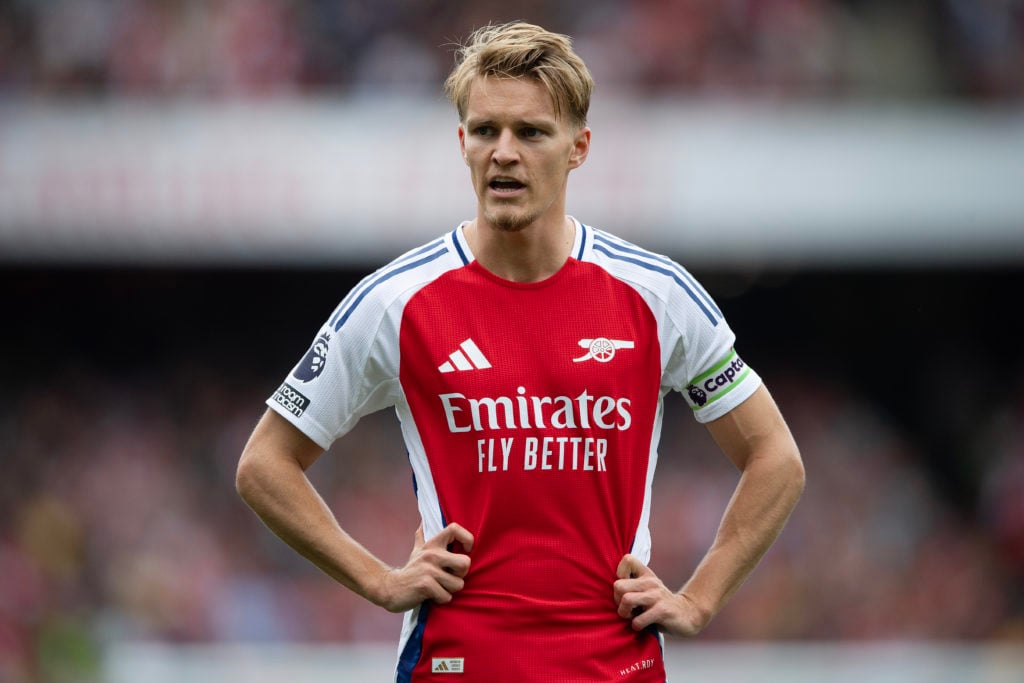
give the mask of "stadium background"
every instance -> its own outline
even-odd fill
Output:
[[[767,378],[800,443],[808,471],[808,491],[775,549],[698,642],[670,647],[670,680],[699,672],[702,680],[865,680],[1021,680],[1024,661],[1024,362],[1018,318],[1024,282],[1024,2],[809,0],[527,2],[510,14],[500,3],[380,2],[14,0],[0,7],[0,295],[3,400],[0,415],[0,681],[268,680],[273,677],[353,680],[388,668],[400,621],[346,594],[268,533],[233,492],[234,463],[263,403],[345,291],[380,263],[471,216],[474,207],[455,154],[454,120],[437,94],[455,42],[479,24],[521,17],[573,35],[597,79],[594,156],[570,181],[569,210],[583,220],[663,250],[683,262],[709,287],[739,335],[741,353]],[[408,469],[392,414],[368,418],[310,472],[344,525],[390,562],[404,560],[416,522]],[[681,583],[709,543],[736,476],[676,400],[667,421],[652,513],[653,565],[669,583]],[[311,192],[278,192],[281,181]]]

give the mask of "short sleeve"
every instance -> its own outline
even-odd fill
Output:
[[[746,400],[761,385],[761,378],[739,355],[734,346],[736,338],[720,309],[696,280],[689,276],[685,286],[670,287],[666,307],[667,321],[662,336],[670,351],[663,375],[663,385],[684,395],[698,422],[705,423],[722,416]],[[680,272],[686,273],[680,266],[676,265]]]
[[[367,286],[365,282],[353,291],[318,331],[309,349],[267,401],[267,405],[288,420],[324,449],[353,428],[361,417],[372,412],[394,405],[398,384],[398,357],[397,327],[388,303],[372,291],[360,298],[355,294]]]

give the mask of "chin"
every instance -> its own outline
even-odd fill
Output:
[[[489,223],[499,230],[507,232],[519,232],[535,222],[538,216],[521,212],[504,211],[500,212],[487,212],[484,217]]]

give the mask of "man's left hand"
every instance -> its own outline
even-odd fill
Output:
[[[630,621],[633,629],[639,631],[652,625],[669,634],[682,637],[691,637],[700,632],[710,620],[710,614],[699,608],[692,598],[683,593],[674,592],[667,588],[654,572],[633,555],[626,554],[617,567],[618,580],[614,581],[614,596],[619,616]]]

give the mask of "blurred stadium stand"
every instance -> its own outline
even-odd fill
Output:
[[[597,77],[594,156],[571,182],[570,209],[583,220],[668,252],[705,281],[736,329],[743,356],[765,375],[803,448],[809,489],[776,548],[699,641],[670,648],[670,676],[694,668],[707,681],[824,680],[977,681],[1024,679],[1024,350],[1018,323],[1024,274],[1024,2],[844,0],[611,0],[519,3],[514,18],[497,2],[315,1],[13,0],[0,5],[0,313],[3,317],[0,434],[0,681],[11,683],[228,679],[259,651],[312,681],[346,663],[351,681],[389,668],[400,619],[371,607],[331,583],[265,530],[233,492],[234,464],[263,403],[343,294],[381,261],[470,217],[473,204],[454,149],[453,117],[437,94],[452,57],[446,47],[482,23],[522,17],[571,34]],[[345,526],[390,562],[405,559],[416,523],[408,468],[392,415],[374,415],[310,472]],[[653,566],[670,583],[681,583],[707,546],[736,477],[702,430],[677,406],[666,426],[652,512]]]

